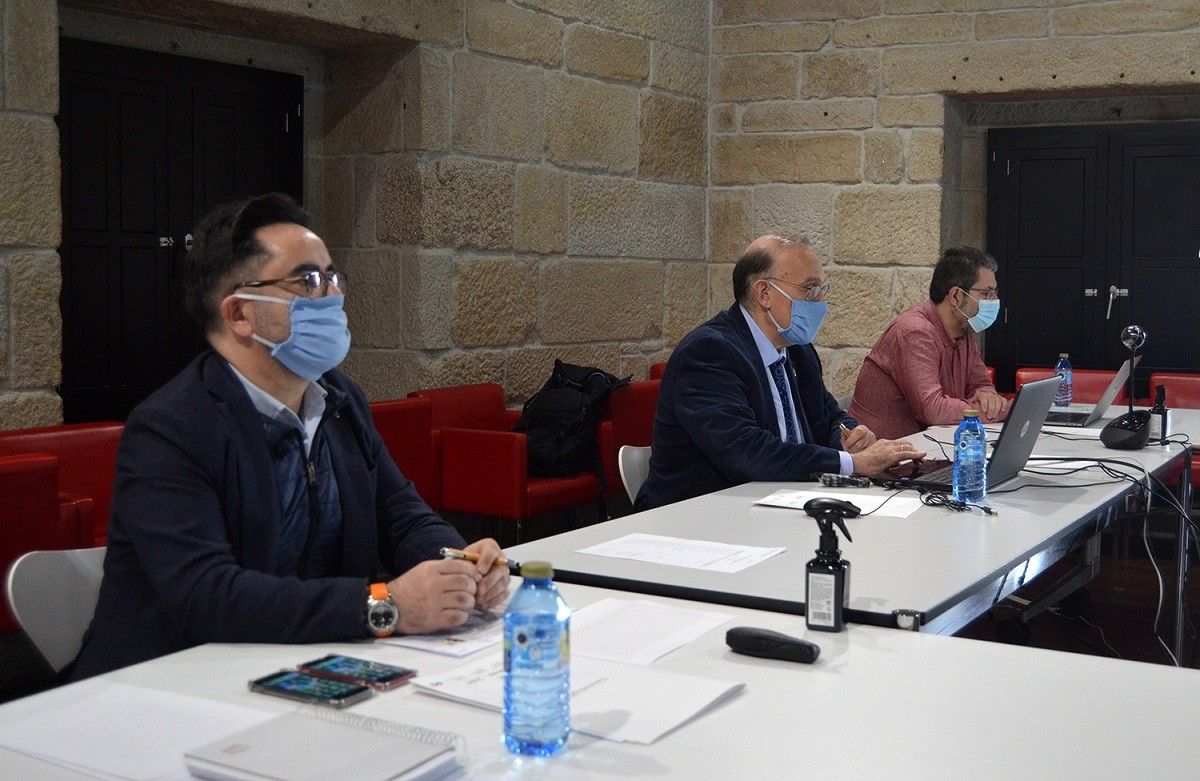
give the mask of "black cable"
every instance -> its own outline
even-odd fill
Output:
[[[959,501],[954,499],[951,495],[941,491],[932,491],[921,495],[921,501],[925,506],[934,507],[944,507],[958,512],[966,511],[971,507],[976,507],[988,515],[998,515],[997,511],[986,505]]]
[[[893,498],[903,492],[905,489],[901,488],[897,488],[888,496],[875,508],[868,512],[864,512],[854,517],[863,517],[871,515],[877,512]]]

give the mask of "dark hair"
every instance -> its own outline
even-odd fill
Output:
[[[929,297],[936,304],[942,302],[954,286],[966,290],[970,289],[978,279],[980,269],[985,268],[993,272],[997,271],[998,267],[994,258],[981,250],[971,247],[964,246],[946,249],[935,267],[929,287]]]
[[[193,244],[183,260],[184,307],[206,333],[211,332],[219,320],[218,303],[227,294],[235,273],[245,273],[253,260],[263,258],[267,250],[255,237],[256,230],[269,225],[289,222],[309,228],[310,218],[306,211],[290,196],[282,193],[271,193],[244,200],[225,203],[215,208],[199,221],[193,231]]]
[[[746,304],[750,286],[755,280],[769,271],[773,264],[773,257],[764,249],[753,249],[745,252],[737,261],[734,267],[732,277],[735,300]]]

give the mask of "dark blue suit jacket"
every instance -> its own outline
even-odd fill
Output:
[[[820,361],[812,345],[788,348],[792,395],[797,404],[805,444],[789,444],[781,439],[768,377],[752,335],[738,303],[688,334],[673,351],[662,377],[653,429],[653,444],[648,476],[639,492],[634,509],[645,510],[747,482],[808,480],[813,472],[840,472],[840,421],[853,428],[857,423],[842,411],[824,385]]]
[[[95,616],[72,675],[75,680],[207,642],[306,643],[369,636],[364,620],[368,582],[399,574],[423,560],[436,557],[440,546],[462,546],[462,537],[426,505],[393,462],[374,427],[362,391],[340,371],[331,371],[320,380],[328,392],[323,426],[339,490],[343,522],[340,576],[305,580],[274,575],[282,512],[261,417],[224,359],[209,350],[132,411],[121,439],[103,580]]]

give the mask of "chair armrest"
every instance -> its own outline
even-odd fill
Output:
[[[596,443],[606,483],[606,497],[623,492],[623,485],[620,475],[618,461],[618,446],[616,446],[614,428],[612,422],[607,420],[603,420],[596,426]]]
[[[507,426],[507,430],[511,431],[512,429],[520,419],[522,415],[522,410],[510,410],[506,409],[504,415]]]
[[[523,519],[527,505],[527,442],[524,434],[473,429],[445,428],[440,430],[442,483],[441,496],[442,508],[446,510],[515,519]]]
[[[94,527],[93,514],[94,500],[90,497],[60,492],[58,496],[59,506],[59,526],[57,541],[61,548],[66,549],[94,547],[96,534]]]

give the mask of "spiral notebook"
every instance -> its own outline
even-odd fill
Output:
[[[266,779],[297,781],[330,781],[353,778],[357,781],[390,781],[394,779],[430,779],[439,778],[457,768],[463,742],[460,736],[350,713],[305,708],[275,718],[186,753],[184,757],[188,770],[196,777],[218,781],[260,781]]]

